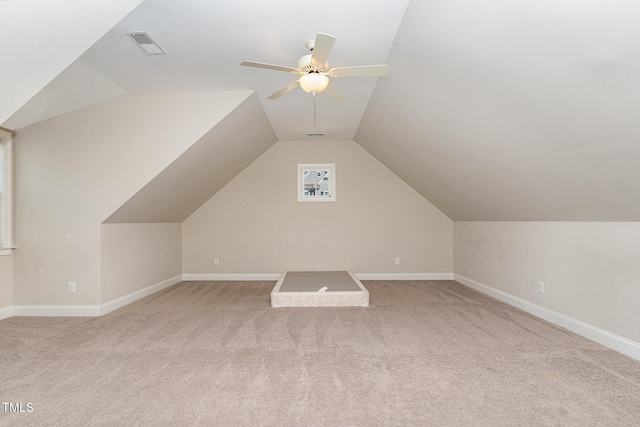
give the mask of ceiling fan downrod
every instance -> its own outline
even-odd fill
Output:
[[[313,93],[312,91],[313,99],[313,130],[316,130],[317,117],[316,116],[316,91],[314,91]]]

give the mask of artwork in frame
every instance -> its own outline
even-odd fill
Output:
[[[318,164],[297,164],[297,182],[298,202],[336,201],[336,176],[334,163],[322,163]]]

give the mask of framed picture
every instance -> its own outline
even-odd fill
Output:
[[[323,163],[321,164],[297,164],[297,177],[298,199],[299,202],[336,201],[336,184],[335,163]]]

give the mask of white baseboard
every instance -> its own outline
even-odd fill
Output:
[[[14,306],[7,306],[9,307],[0,308],[0,320],[2,320],[13,316],[14,314]]]
[[[174,277],[126,295],[105,303],[100,306],[100,315],[103,315],[125,306],[137,300],[174,285],[182,281],[184,276],[178,275]]]
[[[186,281],[277,281],[280,277],[282,273],[235,274],[220,274],[206,273],[204,274],[183,274],[183,280]]]
[[[152,294],[182,281],[182,275],[178,275],[174,277],[155,284],[100,305],[15,305],[11,307],[11,315],[6,317],[15,316],[57,317],[98,317],[125,306],[137,300]],[[5,309],[0,309],[0,319],[2,319],[3,312],[9,310]]]
[[[359,280],[453,280],[453,273],[354,273]]]
[[[464,285],[522,310],[556,325],[564,328],[628,356],[632,358],[640,361],[640,344],[586,323],[528,301],[492,287],[457,274],[454,274],[454,280]]]
[[[99,305],[13,305],[13,316],[46,317],[93,317],[100,316],[101,306]]]
[[[264,273],[262,274],[183,274],[183,280],[188,281],[277,281],[281,275],[280,273]],[[354,273],[359,280],[453,280],[453,273]]]

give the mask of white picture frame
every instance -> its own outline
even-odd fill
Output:
[[[297,194],[298,202],[331,202],[336,200],[336,172],[335,163],[316,163],[312,164],[297,164]]]

